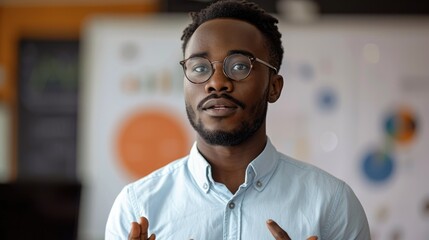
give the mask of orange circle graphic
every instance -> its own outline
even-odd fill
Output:
[[[125,121],[123,125],[120,129],[117,143],[117,147],[120,162],[131,176],[136,179],[142,177],[174,160],[184,156],[189,152],[188,135],[181,123],[172,116],[160,110],[146,110],[148,111],[139,112],[133,115]]]

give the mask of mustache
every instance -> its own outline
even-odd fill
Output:
[[[242,102],[238,100],[227,94],[224,93],[219,95],[215,94],[212,94],[208,96],[201,100],[197,107],[198,110],[202,109],[203,104],[207,101],[211,99],[216,99],[223,98],[228,100],[234,103],[243,109],[246,108],[246,105]]]

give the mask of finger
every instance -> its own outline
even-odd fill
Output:
[[[276,240],[291,240],[291,239],[285,231],[274,221],[270,219],[267,222],[267,226],[269,230]]]
[[[128,237],[129,240],[140,240],[140,235],[141,231],[140,226],[137,222],[132,222],[131,225],[131,229],[129,234]]]
[[[148,240],[155,240],[156,238],[155,234],[151,234],[151,235]],[[317,240],[317,239],[316,238],[316,240]]]
[[[149,223],[147,219],[148,218],[142,217],[140,217],[141,236],[141,239],[146,240],[148,239],[148,231]]]
[[[318,237],[316,236],[312,236],[307,239],[308,240],[318,240]]]

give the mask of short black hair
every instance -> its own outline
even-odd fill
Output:
[[[192,21],[183,32],[181,39],[183,41],[182,46],[182,51],[184,53],[189,40],[198,27],[205,22],[211,20],[221,18],[230,18],[244,21],[253,25],[261,31],[263,35],[267,40],[267,46],[269,50],[269,55],[270,57],[269,62],[279,70],[282,62],[284,50],[283,50],[281,38],[281,34],[278,29],[278,19],[267,13],[264,9],[260,8],[257,4],[243,0],[219,0],[198,12],[191,12],[190,14]]]

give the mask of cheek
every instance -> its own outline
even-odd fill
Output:
[[[185,77],[184,79],[183,86],[185,97],[186,98],[194,91],[193,88],[194,87]]]
[[[188,82],[187,84],[185,81],[184,86],[184,95],[185,103],[190,105],[195,109],[198,104],[198,99],[202,99],[200,92],[203,91],[204,94],[204,91],[199,88],[200,86],[193,84]]]
[[[268,83],[264,84],[259,82],[258,84],[256,81],[268,81],[265,79],[248,79],[255,82],[252,84],[249,82],[236,87],[236,93],[239,93],[237,97],[242,101],[244,101],[252,105],[259,104],[260,101],[266,101],[268,89]]]

